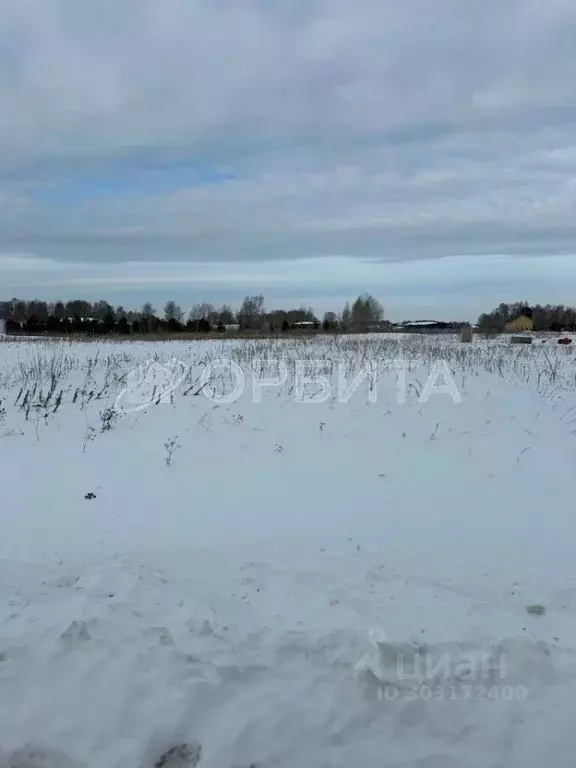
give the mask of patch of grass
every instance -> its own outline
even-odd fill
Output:
[[[526,611],[531,615],[537,616],[541,616],[546,613],[546,609],[544,605],[540,604],[533,604],[526,607]]]

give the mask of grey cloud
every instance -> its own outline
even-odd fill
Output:
[[[478,0],[463,4],[455,0],[395,2],[388,0],[360,0],[353,5],[343,0],[294,4],[294,9],[247,0],[243,3],[176,0],[168,4],[145,0],[126,3],[50,0],[40,6],[30,0],[4,0],[3,9],[4,76],[2,85],[3,149],[7,156],[83,151],[89,156],[141,146],[198,145],[204,152],[223,143],[257,145],[261,140],[319,142],[331,136],[354,142],[363,136],[387,134],[391,138],[426,133],[426,124],[437,130],[502,125],[516,117],[564,123],[567,115],[550,110],[574,108],[573,79],[576,61],[573,48],[576,11],[568,0],[543,4],[534,0],[505,0],[496,7]]]
[[[576,6],[569,0],[504,0],[496,5],[482,1],[319,0],[268,2],[261,0],[177,0],[75,1],[4,0],[0,33],[0,250],[29,252],[66,261],[104,262],[213,259],[221,262],[315,257],[338,254],[389,261],[434,258],[449,254],[569,254],[573,248],[576,156],[573,124],[576,120]],[[49,193],[71,180],[89,188],[93,174],[156,163],[168,175],[179,162],[225,166],[235,178],[215,184],[157,192],[145,190],[57,206]]]

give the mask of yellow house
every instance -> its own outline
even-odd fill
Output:
[[[533,331],[533,323],[532,319],[526,316],[522,315],[517,317],[513,320],[507,324],[505,330],[508,332],[514,332]]]

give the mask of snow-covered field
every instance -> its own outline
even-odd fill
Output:
[[[576,368],[574,351],[551,342],[514,346],[505,339],[465,345],[452,337],[380,336],[325,339],[141,343],[0,342],[1,599],[0,604],[0,742],[6,765],[33,768],[144,768],[198,765],[202,768],[542,768],[573,768],[576,751],[576,523],[574,481],[576,450]],[[183,742],[190,746],[187,761],[165,753]],[[283,384],[259,387],[265,377]]]

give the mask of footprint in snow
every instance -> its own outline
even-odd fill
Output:
[[[195,741],[190,743],[181,743],[169,749],[158,758],[154,763],[154,768],[195,768],[200,762],[202,751],[201,745]]]
[[[27,744],[11,753],[0,765],[7,768],[86,768],[85,765],[74,760],[65,754],[57,750],[41,748],[31,744]]]
[[[90,640],[90,635],[87,623],[83,621],[72,621],[68,626],[61,634],[59,638],[61,646],[66,650],[70,651],[87,641]]]

